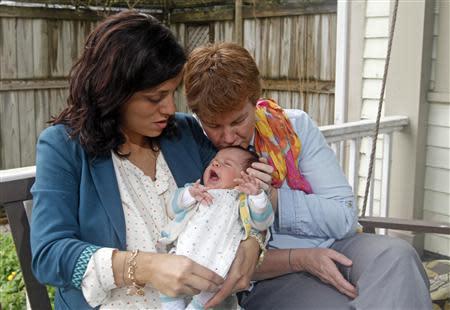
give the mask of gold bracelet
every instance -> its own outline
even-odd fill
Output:
[[[257,232],[251,231],[249,235],[249,237],[250,237],[256,240],[259,246],[261,251],[255,268],[257,271],[262,264],[265,258],[266,247],[265,246],[261,233]]]
[[[132,286],[128,288],[126,294],[129,296],[136,295],[141,296],[145,296],[144,285],[137,283],[135,276],[135,272],[137,267],[137,264],[136,259],[139,252],[139,250],[133,250],[131,256],[127,260],[128,271],[127,272],[127,279],[131,282]]]
[[[126,285],[125,274],[127,259],[127,252],[125,252],[125,256],[123,261],[122,276],[123,283],[124,287]]]

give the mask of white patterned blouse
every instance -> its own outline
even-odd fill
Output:
[[[150,177],[145,175],[142,171],[128,160],[119,157],[112,152],[112,158],[122,202],[126,226],[126,250],[133,250],[137,249],[148,252],[156,252],[155,245],[160,235],[161,228],[167,223],[168,219],[165,206],[170,203],[171,197],[177,187],[174,179],[161,152],[157,158],[156,173],[156,178],[153,182]],[[148,285],[145,288],[146,295],[144,297],[138,296],[127,296],[127,287],[117,288],[114,282],[112,267],[112,256],[113,248],[100,248],[91,258],[89,262],[81,284],[83,294],[88,303],[93,307],[101,306],[100,309],[156,309],[161,307],[158,291]]]

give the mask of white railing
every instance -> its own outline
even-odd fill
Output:
[[[335,125],[321,126],[320,129],[327,141],[335,152],[338,159],[357,198],[358,196],[358,186],[361,176],[365,182],[367,176],[363,173],[360,174],[360,168],[365,172],[368,168],[368,160],[364,163],[364,167],[360,167],[361,161],[360,162],[361,154],[367,158],[370,158],[370,151],[372,147],[372,137],[374,133],[375,125],[375,120],[362,120],[360,121],[351,122]],[[377,161],[381,161],[381,170],[379,195],[380,205],[377,216],[387,217],[388,213],[388,208],[390,172],[392,134],[407,127],[409,123],[408,117],[404,116],[389,116],[381,119],[379,131],[379,141],[382,140],[381,155]],[[373,178],[375,174],[373,172],[369,194],[366,215],[370,216],[374,215],[374,183]],[[368,146],[361,150],[361,142],[366,139]],[[376,150],[378,155],[380,150]]]
[[[319,128],[335,152],[342,167],[348,178],[350,184],[357,196],[358,190],[359,176],[360,156],[361,151],[360,148],[362,139],[373,136],[375,125],[375,120],[361,120],[363,121],[350,122],[336,125],[322,126]],[[382,138],[383,142],[381,161],[382,162],[381,177],[380,200],[380,212],[379,216],[387,216],[388,193],[389,185],[389,176],[391,153],[392,134],[403,129],[408,126],[409,122],[408,117],[404,116],[391,116],[385,117],[381,120],[379,133]],[[0,188],[6,182],[23,179],[33,178],[35,175],[35,166],[4,170],[0,170]],[[373,215],[373,211],[374,191],[373,186],[374,182],[372,182],[366,215]],[[369,144],[368,150],[371,150],[371,138]],[[367,170],[367,166],[362,168]]]
[[[35,170],[36,172],[35,166],[29,166],[25,167],[17,168],[14,169],[0,170],[0,185],[7,182],[25,179],[32,178],[36,177],[35,176]]]

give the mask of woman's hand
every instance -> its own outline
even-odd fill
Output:
[[[232,265],[231,266],[226,279],[220,290],[205,304],[205,309],[214,307],[218,305],[227,297],[233,293],[247,289],[249,286],[251,278],[254,273],[260,250],[258,243],[253,238],[249,238],[246,240],[241,242]]]
[[[263,158],[259,158],[259,162],[256,162],[252,163],[251,167],[247,168],[246,172],[250,175],[255,177],[259,182],[261,188],[267,192],[271,188],[272,178],[272,174],[274,170],[272,166],[268,164],[267,159]]]
[[[152,253],[145,253],[147,256],[142,255],[141,261],[137,261],[138,266],[148,266],[148,268],[144,267],[144,273],[140,275],[136,274],[136,278],[138,282],[149,283],[160,292],[170,297],[175,297],[185,295],[195,295],[203,291],[214,292],[218,290],[220,285],[224,282],[223,278],[212,271],[196,263],[192,260],[184,256],[169,254],[154,254],[149,256],[147,255]]]
[[[349,267],[352,265],[352,261],[345,256],[331,249],[316,248],[312,249],[292,249],[291,256],[291,265],[294,271],[305,271],[319,278],[323,282],[332,285],[340,292],[353,299],[357,297],[357,290],[351,283],[346,280],[338,269],[336,263]]]
[[[194,295],[204,291],[214,292],[218,290],[219,286],[223,284],[224,279],[212,271],[196,263],[190,259],[184,256],[169,254],[150,253],[146,252],[139,252],[136,258],[136,264],[135,278],[138,283],[146,284],[150,284],[156,289],[167,296],[174,297],[186,295]],[[127,251],[118,252],[113,255],[113,269],[116,286],[129,285],[126,274],[127,271],[125,261],[131,254]]]
[[[251,167],[246,170],[249,175],[256,178],[259,184],[260,188],[264,190],[268,195],[269,199],[271,202],[274,212],[276,211],[278,202],[278,194],[277,189],[271,186],[272,182],[272,175],[274,168],[270,165],[268,163],[267,159],[261,157],[258,162],[254,162]]]

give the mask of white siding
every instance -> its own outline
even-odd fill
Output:
[[[361,119],[375,119],[377,114],[384,67],[388,43],[389,23],[389,15],[390,1],[366,0],[366,21],[364,37],[363,65],[362,98]],[[371,145],[371,138],[362,140],[360,151],[359,185],[357,194],[358,202],[361,209],[365,190],[369,160],[370,159]],[[376,216],[380,214],[380,199],[382,160],[382,137],[377,140],[377,148],[376,163],[374,169],[374,176],[373,193],[374,201],[372,214]]]
[[[384,59],[386,55],[387,51],[388,41],[387,37],[385,38],[374,38],[366,37],[364,52],[364,58],[367,59],[373,58],[374,59]],[[388,22],[388,18],[385,18],[386,22]]]
[[[448,101],[444,103],[435,103],[431,102],[429,108],[429,117],[428,124],[438,126],[446,127],[450,127],[450,108]],[[444,100],[448,100],[449,98],[445,99]]]
[[[426,190],[431,190],[443,193],[450,193],[450,186],[449,182],[450,178],[449,169],[436,168],[432,167],[426,167],[425,182],[424,186]],[[442,211],[445,213],[450,215],[448,204],[447,206],[442,206]]]
[[[369,0],[368,0],[366,4],[366,17],[381,17],[386,18],[389,14],[389,1]]]
[[[426,190],[424,196],[424,205],[426,208],[423,213],[427,212],[436,214],[440,214],[445,216],[447,214],[448,216],[448,210],[450,203],[450,196],[446,193],[429,190]],[[439,220],[444,222],[444,219]]]
[[[436,221],[450,221],[450,83],[450,70],[449,66],[450,58],[450,27],[449,23],[450,1],[435,1],[436,5],[434,15],[433,40],[432,46],[431,73],[428,97],[429,109],[427,125],[427,131],[424,190],[423,218]],[[385,61],[387,49],[390,23],[389,15],[393,1],[365,0],[365,19],[362,56],[361,109],[360,115],[361,119],[372,119],[376,117]],[[356,194],[358,203],[361,208],[365,188],[370,152],[370,144],[367,138],[362,142],[360,150],[359,187]],[[434,252],[450,256],[450,236],[427,234],[425,240],[425,249]],[[373,215],[378,215],[380,202],[380,176],[382,157],[382,140],[378,139],[377,144],[377,152],[375,170]]]
[[[428,145],[445,148],[449,148],[450,144],[449,129],[449,127],[447,127],[430,125],[428,126],[427,137],[427,145]]]
[[[383,75],[385,60],[383,59],[366,59],[364,63],[363,70],[363,77],[366,78],[371,78],[380,79],[384,76]]]
[[[368,17],[366,23],[366,38],[386,38],[388,35],[388,23],[386,23],[386,19],[383,15],[382,17]]]
[[[436,1],[435,20],[433,33],[432,68],[428,95],[429,105],[427,139],[425,180],[424,189],[424,196],[423,215],[424,219],[445,222],[450,222],[450,113],[449,74],[450,70],[449,63],[449,39],[450,35],[449,26],[449,5],[448,1]],[[426,250],[450,256],[450,236],[446,235],[430,234],[425,236],[425,248]]]
[[[426,163],[427,167],[431,167],[445,169],[450,169],[450,165],[448,160],[441,160],[446,158],[450,158],[450,149],[448,148],[443,148],[431,146],[427,146],[426,161]]]

